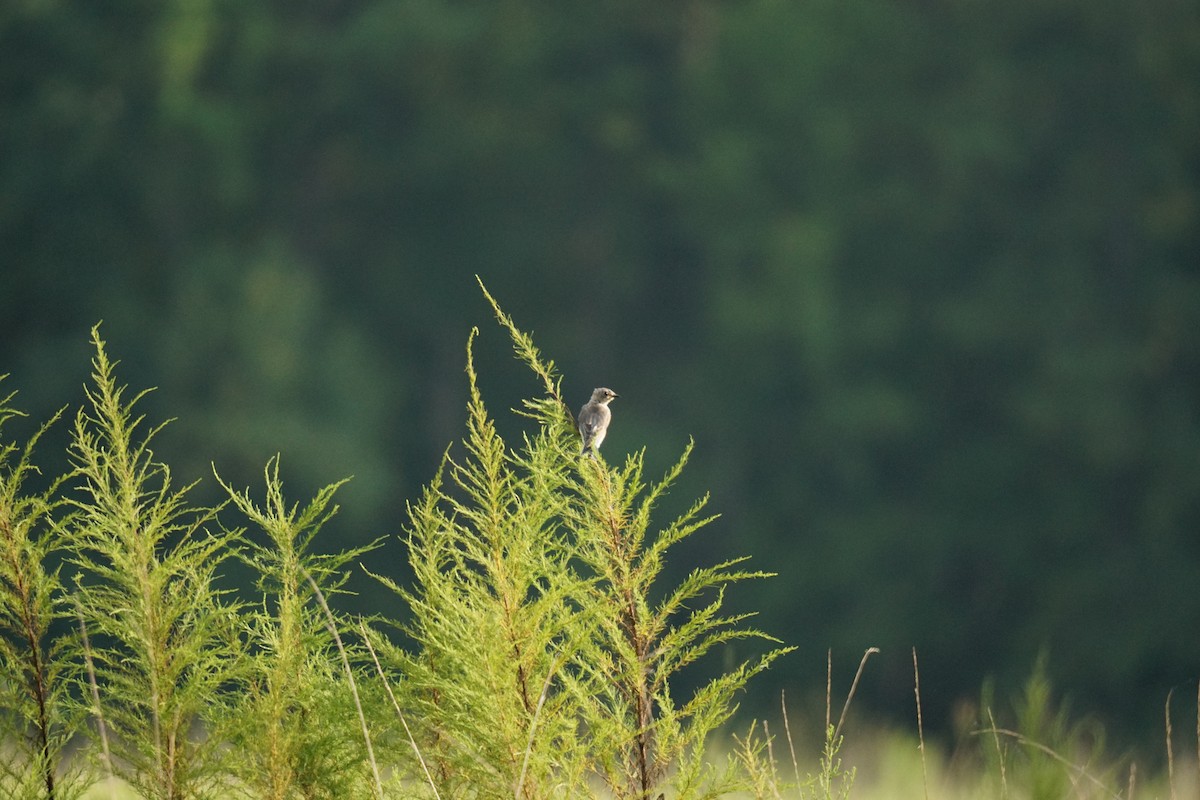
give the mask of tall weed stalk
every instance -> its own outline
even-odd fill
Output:
[[[66,747],[79,726],[79,715],[73,712],[67,698],[71,677],[66,637],[61,632],[70,612],[64,601],[59,569],[55,566],[61,547],[58,489],[64,479],[53,480],[44,491],[26,492],[26,481],[38,471],[31,458],[36,443],[61,412],[34,434],[24,446],[0,441],[0,795],[17,800],[77,798],[86,786],[79,771],[64,769]],[[0,400],[0,425],[22,414],[11,406],[13,393]]]
[[[766,574],[742,569],[742,558],[695,570],[676,588],[660,586],[667,551],[711,520],[703,515],[704,499],[666,527],[654,528],[651,512],[685,465],[690,447],[662,480],[648,485],[642,478],[642,453],[631,456],[620,469],[579,455],[578,438],[554,368],[484,289],[517,355],[541,382],[542,396],[526,401],[518,413],[535,426],[515,448],[501,438],[482,398],[472,356],[473,331],[467,348],[468,420],[463,456],[447,454],[442,468],[410,512],[407,542],[415,580],[410,588],[384,580],[413,612],[402,630],[415,645],[410,651],[380,642],[383,659],[403,678],[404,698],[422,724],[415,738],[436,790],[443,796],[526,798],[597,796],[651,800],[672,787],[677,797],[712,796],[714,775],[704,769],[704,748],[709,735],[735,712],[737,692],[787,649],[775,649],[715,678],[690,697],[678,699],[671,683],[680,670],[735,638],[770,638],[744,625],[745,617],[722,612],[726,585]]]
[[[173,489],[169,467],[155,460],[149,444],[162,425],[143,431],[144,419],[134,411],[144,392],[127,400],[127,387],[119,386],[98,329],[93,329],[93,381],[87,390],[88,406],[76,415],[71,452],[82,489],[72,500],[73,562],[80,571],[77,590],[91,642],[91,656],[117,774],[150,800],[185,800],[215,796],[220,775],[218,738],[205,736],[204,723],[221,717],[217,710],[240,657],[235,609],[213,585],[216,571],[238,544],[238,533],[207,529],[217,510],[190,506],[187,496],[191,486]]]
[[[468,347],[469,413],[464,458],[448,457],[418,503],[411,506],[407,540],[414,581],[410,589],[383,579],[404,601],[413,614],[402,630],[418,647],[410,652],[381,643],[381,656],[404,675],[403,697],[413,710],[418,747],[427,760],[434,785],[442,796],[525,798],[570,796],[585,785],[585,769],[576,716],[560,688],[567,654],[576,646],[578,579],[570,569],[570,544],[559,521],[570,476],[565,429],[543,427],[519,454],[508,451],[482,401]]]
[[[313,596],[316,590],[332,596],[347,581],[349,566],[375,545],[323,554],[313,552],[312,541],[337,509],[331,502],[342,481],[325,487],[305,506],[286,504],[279,474],[279,461],[276,457],[265,468],[266,497],[260,506],[247,492],[238,492],[218,478],[234,504],[261,535],[250,540],[241,557],[257,572],[261,603],[242,616],[251,649],[246,668],[238,677],[238,698],[226,728],[232,751],[230,767],[249,795],[264,799],[365,797],[371,792],[352,702],[323,613]]]

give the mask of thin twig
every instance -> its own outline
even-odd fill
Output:
[[[537,724],[548,693],[551,682],[561,663],[554,662],[548,672],[530,723],[529,735],[518,782],[514,794],[515,800],[520,800],[523,789],[528,766],[533,746]]]
[[[1133,800],[1135,792],[1137,767],[1136,762],[1131,762],[1130,767],[1126,800]]]
[[[912,650],[914,671],[914,690],[916,701],[916,706],[919,740],[919,748],[921,759],[924,793],[925,800],[929,800],[929,786],[926,759],[926,753],[923,732],[922,708],[920,692],[917,653],[915,645]]]
[[[773,741],[769,731],[769,722],[764,719],[763,724],[764,737],[767,747],[769,762],[773,765],[775,762],[773,748]]]
[[[101,707],[97,680],[92,657],[87,627],[80,602],[76,596],[75,601],[77,615],[79,620],[84,657],[95,714],[103,759],[108,775],[110,797],[115,800],[116,796],[114,784],[115,777],[106,727]]]
[[[822,739],[828,736],[831,723],[831,703],[832,681],[832,649],[827,650],[827,671],[826,694],[825,719],[825,726],[821,733]]]
[[[801,780],[798,767],[798,763],[794,747],[786,705],[785,691],[781,690],[781,704],[783,720],[791,758],[797,783],[797,785],[801,785]]]
[[[379,769],[374,755],[372,742],[354,676],[334,618],[323,594],[313,578],[308,572],[304,570],[304,575],[313,589],[326,618],[326,625],[334,639],[345,669],[352,695],[360,720],[369,762],[371,766],[376,790],[376,797],[381,800],[384,796]]]
[[[870,647],[864,652],[845,702],[837,725],[834,731],[832,739],[836,739],[845,721],[847,713],[868,659],[872,654],[876,654],[881,651],[875,647]]]
[[[387,678],[376,653],[370,641],[365,624],[360,619],[360,630],[363,636],[363,640],[371,656],[388,695],[405,730],[412,748],[429,784],[435,798],[440,800],[440,795],[426,763]]]
[[[1110,787],[1090,773],[1086,769],[1075,764],[1049,747],[1012,730],[997,728],[993,725],[991,729],[975,732],[976,734],[991,733],[998,738],[1001,734],[1011,738],[1023,745],[1037,750],[1049,756],[1067,768],[1068,777],[1072,778],[1073,784],[1076,777],[1085,779],[1110,797],[1120,800],[1120,795],[1113,792]]]
[[[998,731],[991,708],[987,707],[987,712],[999,760],[1001,783],[1001,796],[1002,800],[1008,796],[1007,788],[1005,756],[1001,746]]]
[[[1173,690],[1173,686],[1168,692],[1164,708],[1168,778],[1169,795],[1172,800],[1176,800],[1176,795],[1174,785],[1174,765],[1172,723],[1171,724],[1170,706]]]
[[[764,720],[763,725],[764,739],[766,740],[768,764],[770,772],[771,783],[775,796],[780,800],[782,799],[778,790],[778,781],[776,771],[776,763],[773,746],[773,739],[769,730],[769,723]]]

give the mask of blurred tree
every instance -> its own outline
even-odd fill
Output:
[[[911,642],[940,654],[932,681],[945,687],[994,667],[1007,672],[1048,643],[1062,682],[1125,717],[1153,712],[1144,695],[1124,689],[1184,679],[1200,651],[1173,621],[1200,617],[1195,597],[1170,601],[1157,591],[1129,598],[1132,586],[1194,583],[1200,572],[1194,553],[1200,463],[1164,441],[1179,436],[1197,453],[1196,398],[1200,314],[1195,266],[1179,254],[1196,251],[1196,137],[1196,113],[1146,68],[1195,63],[1197,15],[1169,2],[1148,15],[1115,3],[1027,3],[1001,8],[949,1],[923,5],[760,2],[732,9],[698,88],[695,160],[677,165],[681,201],[689,207],[711,297],[706,342],[716,362],[697,381],[719,374],[738,389],[737,414],[707,406],[723,451],[712,476],[771,539],[802,587],[776,583],[779,606],[800,609],[805,636],[849,652],[871,643],[898,654],[881,682],[894,699],[910,679],[902,657]],[[1146,224],[1164,195],[1178,198],[1184,183],[1190,222],[1164,238]]]
[[[416,0],[134,2],[16,0],[0,8],[0,253],[0,365],[40,417],[74,396],[86,373],[86,330],[99,318],[135,385],[161,385],[153,401],[182,422],[162,440],[192,471],[214,459],[233,480],[280,449],[305,493],[352,472],[339,521],[358,542],[390,529],[461,423],[463,338],[487,311],[475,293],[475,272],[559,362],[579,403],[596,382],[616,387],[624,402],[607,447],[675,452],[690,433],[699,443],[682,496],[710,487],[735,546],[709,538],[694,545],[726,553],[754,552],[789,579],[766,584],[774,629],[809,648],[796,657],[796,682],[819,687],[824,651],[883,646],[863,694],[908,718],[909,644],[920,648],[929,704],[972,695],[988,671],[1016,685],[1047,642],[1053,682],[1126,723],[1155,716],[1164,687],[1194,676],[1200,569],[1200,273],[1200,11],[1182,0],[1152,0],[1134,7],[1111,0],[737,2],[600,0],[583,8],[533,0],[469,3]],[[497,398],[526,395],[484,336],[479,360]]]

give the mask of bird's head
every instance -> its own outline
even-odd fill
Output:
[[[601,387],[594,389],[591,399],[592,402],[598,403],[606,405],[619,395],[610,389]]]

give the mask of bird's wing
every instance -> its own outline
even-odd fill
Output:
[[[587,404],[581,410],[578,419],[578,427],[581,434],[585,441],[590,441],[594,435],[604,424],[604,416],[602,407]]]

